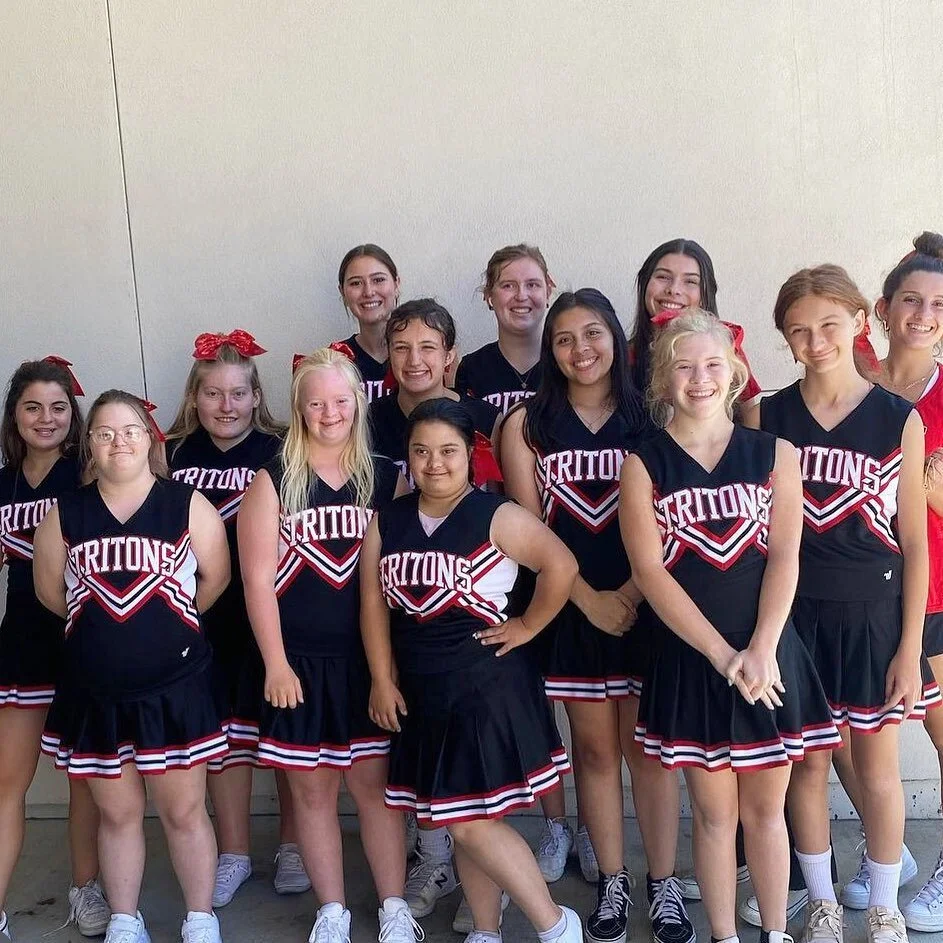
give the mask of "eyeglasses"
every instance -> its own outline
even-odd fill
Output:
[[[149,433],[142,425],[132,424],[117,430],[106,426],[101,426],[89,431],[88,436],[96,445],[109,445],[120,437],[126,442],[132,444],[137,444],[143,441]]]

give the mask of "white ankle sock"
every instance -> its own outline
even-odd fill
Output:
[[[452,856],[452,840],[446,827],[432,829],[420,829],[417,842],[417,847],[420,853],[426,860],[437,861],[448,861]]]
[[[560,920],[552,927],[547,930],[538,933],[538,938],[541,943],[551,943],[562,935],[565,931],[567,923],[567,919],[566,912],[562,910]]]
[[[898,904],[898,896],[901,868],[901,860],[893,864],[876,863],[867,855],[866,857],[871,879],[869,900],[868,907],[881,906],[895,911],[899,909]]]
[[[811,900],[825,900],[837,902],[831,875],[831,847],[826,852],[810,855],[796,851],[796,857],[799,862],[805,883]]]

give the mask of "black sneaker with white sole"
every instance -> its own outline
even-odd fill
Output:
[[[650,905],[649,912],[654,943],[694,943],[696,935],[693,925],[689,918],[684,904],[681,881],[674,875],[656,881],[647,876],[647,894]]]
[[[600,872],[597,885],[597,906],[585,923],[585,937],[592,943],[626,943],[630,910],[632,903],[630,893],[630,880],[628,872],[624,869],[613,875],[606,875]]]

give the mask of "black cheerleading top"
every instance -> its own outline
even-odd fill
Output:
[[[60,496],[78,488],[80,481],[79,465],[74,458],[60,457],[35,489],[30,486],[20,468],[9,465],[0,468],[0,565],[6,563],[8,570],[7,597],[7,613],[25,614],[30,611],[43,613],[47,618],[49,613],[36,599],[33,577],[33,540],[35,531]]]
[[[359,506],[350,480],[336,491],[320,479],[312,487],[307,508],[293,515],[281,515],[275,585],[283,642],[287,654],[319,657],[343,657],[357,651],[361,643],[359,624],[359,560],[362,543],[372,516],[392,501],[398,480],[398,471],[392,462],[380,456],[373,456],[375,481],[373,496],[368,507]],[[276,491],[280,489],[283,473],[281,458],[276,458],[266,466]]]
[[[467,493],[430,535],[425,534],[419,515],[419,492],[401,496],[380,514],[378,524],[381,539],[380,576],[382,591],[391,611],[391,639],[397,666],[406,675],[421,675],[463,670],[495,657],[495,650],[472,637],[475,632],[507,621],[509,598],[519,567],[491,542],[490,532],[493,515],[507,499],[475,488]]]
[[[803,530],[800,553],[798,596],[837,601],[875,600],[898,596],[901,591],[902,556],[897,540],[896,521],[902,434],[914,404],[875,385],[858,406],[829,432],[820,426],[805,405],[798,382],[761,401],[760,428],[790,441],[798,451],[803,482]]]
[[[334,342],[331,347],[344,353],[349,356],[357,367],[362,377],[361,387],[369,404],[375,400],[386,397],[394,391],[392,386],[388,381],[389,361],[380,362],[376,360],[360,346],[355,334],[344,340]]]
[[[258,470],[272,460],[279,452],[281,441],[278,437],[252,429],[245,439],[225,451],[219,448],[202,426],[183,440],[169,458],[173,478],[198,490],[215,506],[225,524],[231,560],[232,578],[224,593],[207,613],[207,626],[219,616],[231,616],[234,610],[244,610],[244,594],[242,581],[239,577],[238,545],[236,528],[237,516],[245,492]],[[225,624],[219,627],[225,632]]]
[[[193,488],[182,483],[157,478],[143,503],[125,523],[119,522],[108,509],[95,482],[59,499],[60,528],[67,550],[65,577],[67,610],[64,671],[70,683],[98,695],[127,696],[155,692],[202,669],[211,655],[195,605],[197,561],[190,542],[189,517]]]
[[[620,472],[626,455],[635,450],[650,433],[649,428],[641,435],[632,434],[620,413],[614,413],[596,433],[591,432],[568,403],[554,425],[555,441],[566,445],[543,448],[532,441],[528,433],[526,416],[523,426],[525,441],[535,456],[535,479],[542,509],[542,519],[576,556],[582,578],[596,591],[616,590],[630,578],[629,563],[619,529],[618,515]]]
[[[408,417],[402,411],[395,394],[371,402],[368,413],[374,451],[392,460],[411,486],[415,486],[409,471],[406,438]],[[468,411],[472,418],[476,432],[480,433],[490,441],[491,436],[500,413],[496,407],[483,400],[460,394],[459,401]]]
[[[652,480],[654,513],[662,540],[664,565],[707,619],[723,635],[753,631],[756,625],[760,590],[766,564],[768,532],[772,499],[771,479],[776,456],[776,436],[735,425],[730,441],[715,468],[709,473],[663,429],[636,451]]]
[[[539,385],[542,373],[539,361],[522,374],[512,366],[501,351],[498,342],[495,341],[463,357],[456,372],[455,389],[459,394],[484,400],[497,408],[503,415],[518,403],[534,395]]]

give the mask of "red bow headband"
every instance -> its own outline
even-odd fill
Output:
[[[333,350],[342,354],[351,362],[356,364],[356,357],[352,348],[344,341],[335,341],[329,345],[329,349]],[[383,380],[383,389],[389,391],[396,389],[396,382],[391,370],[389,368]],[[297,353],[293,355],[292,364],[292,373],[296,372],[301,362],[306,358],[306,354]]]
[[[235,329],[228,334],[216,333],[202,333],[195,339],[193,358],[202,361],[213,361],[217,359],[221,347],[225,345],[231,346],[242,356],[247,358],[263,354],[266,350],[257,344],[254,337],[247,331],[240,329]]]
[[[157,405],[143,398],[139,398],[141,404],[148,414],[148,419],[150,423],[153,435],[160,442],[166,442],[166,437],[151,414],[157,410]]]
[[[71,369],[72,363],[64,358],[57,355],[49,355],[43,358],[43,361],[62,367],[69,376],[71,384],[71,391],[74,396],[85,396],[84,391]]]
[[[489,438],[480,432],[476,431],[472,450],[471,459],[474,483],[480,487],[491,481],[499,482],[503,481],[502,473],[494,454],[492,444]]]

